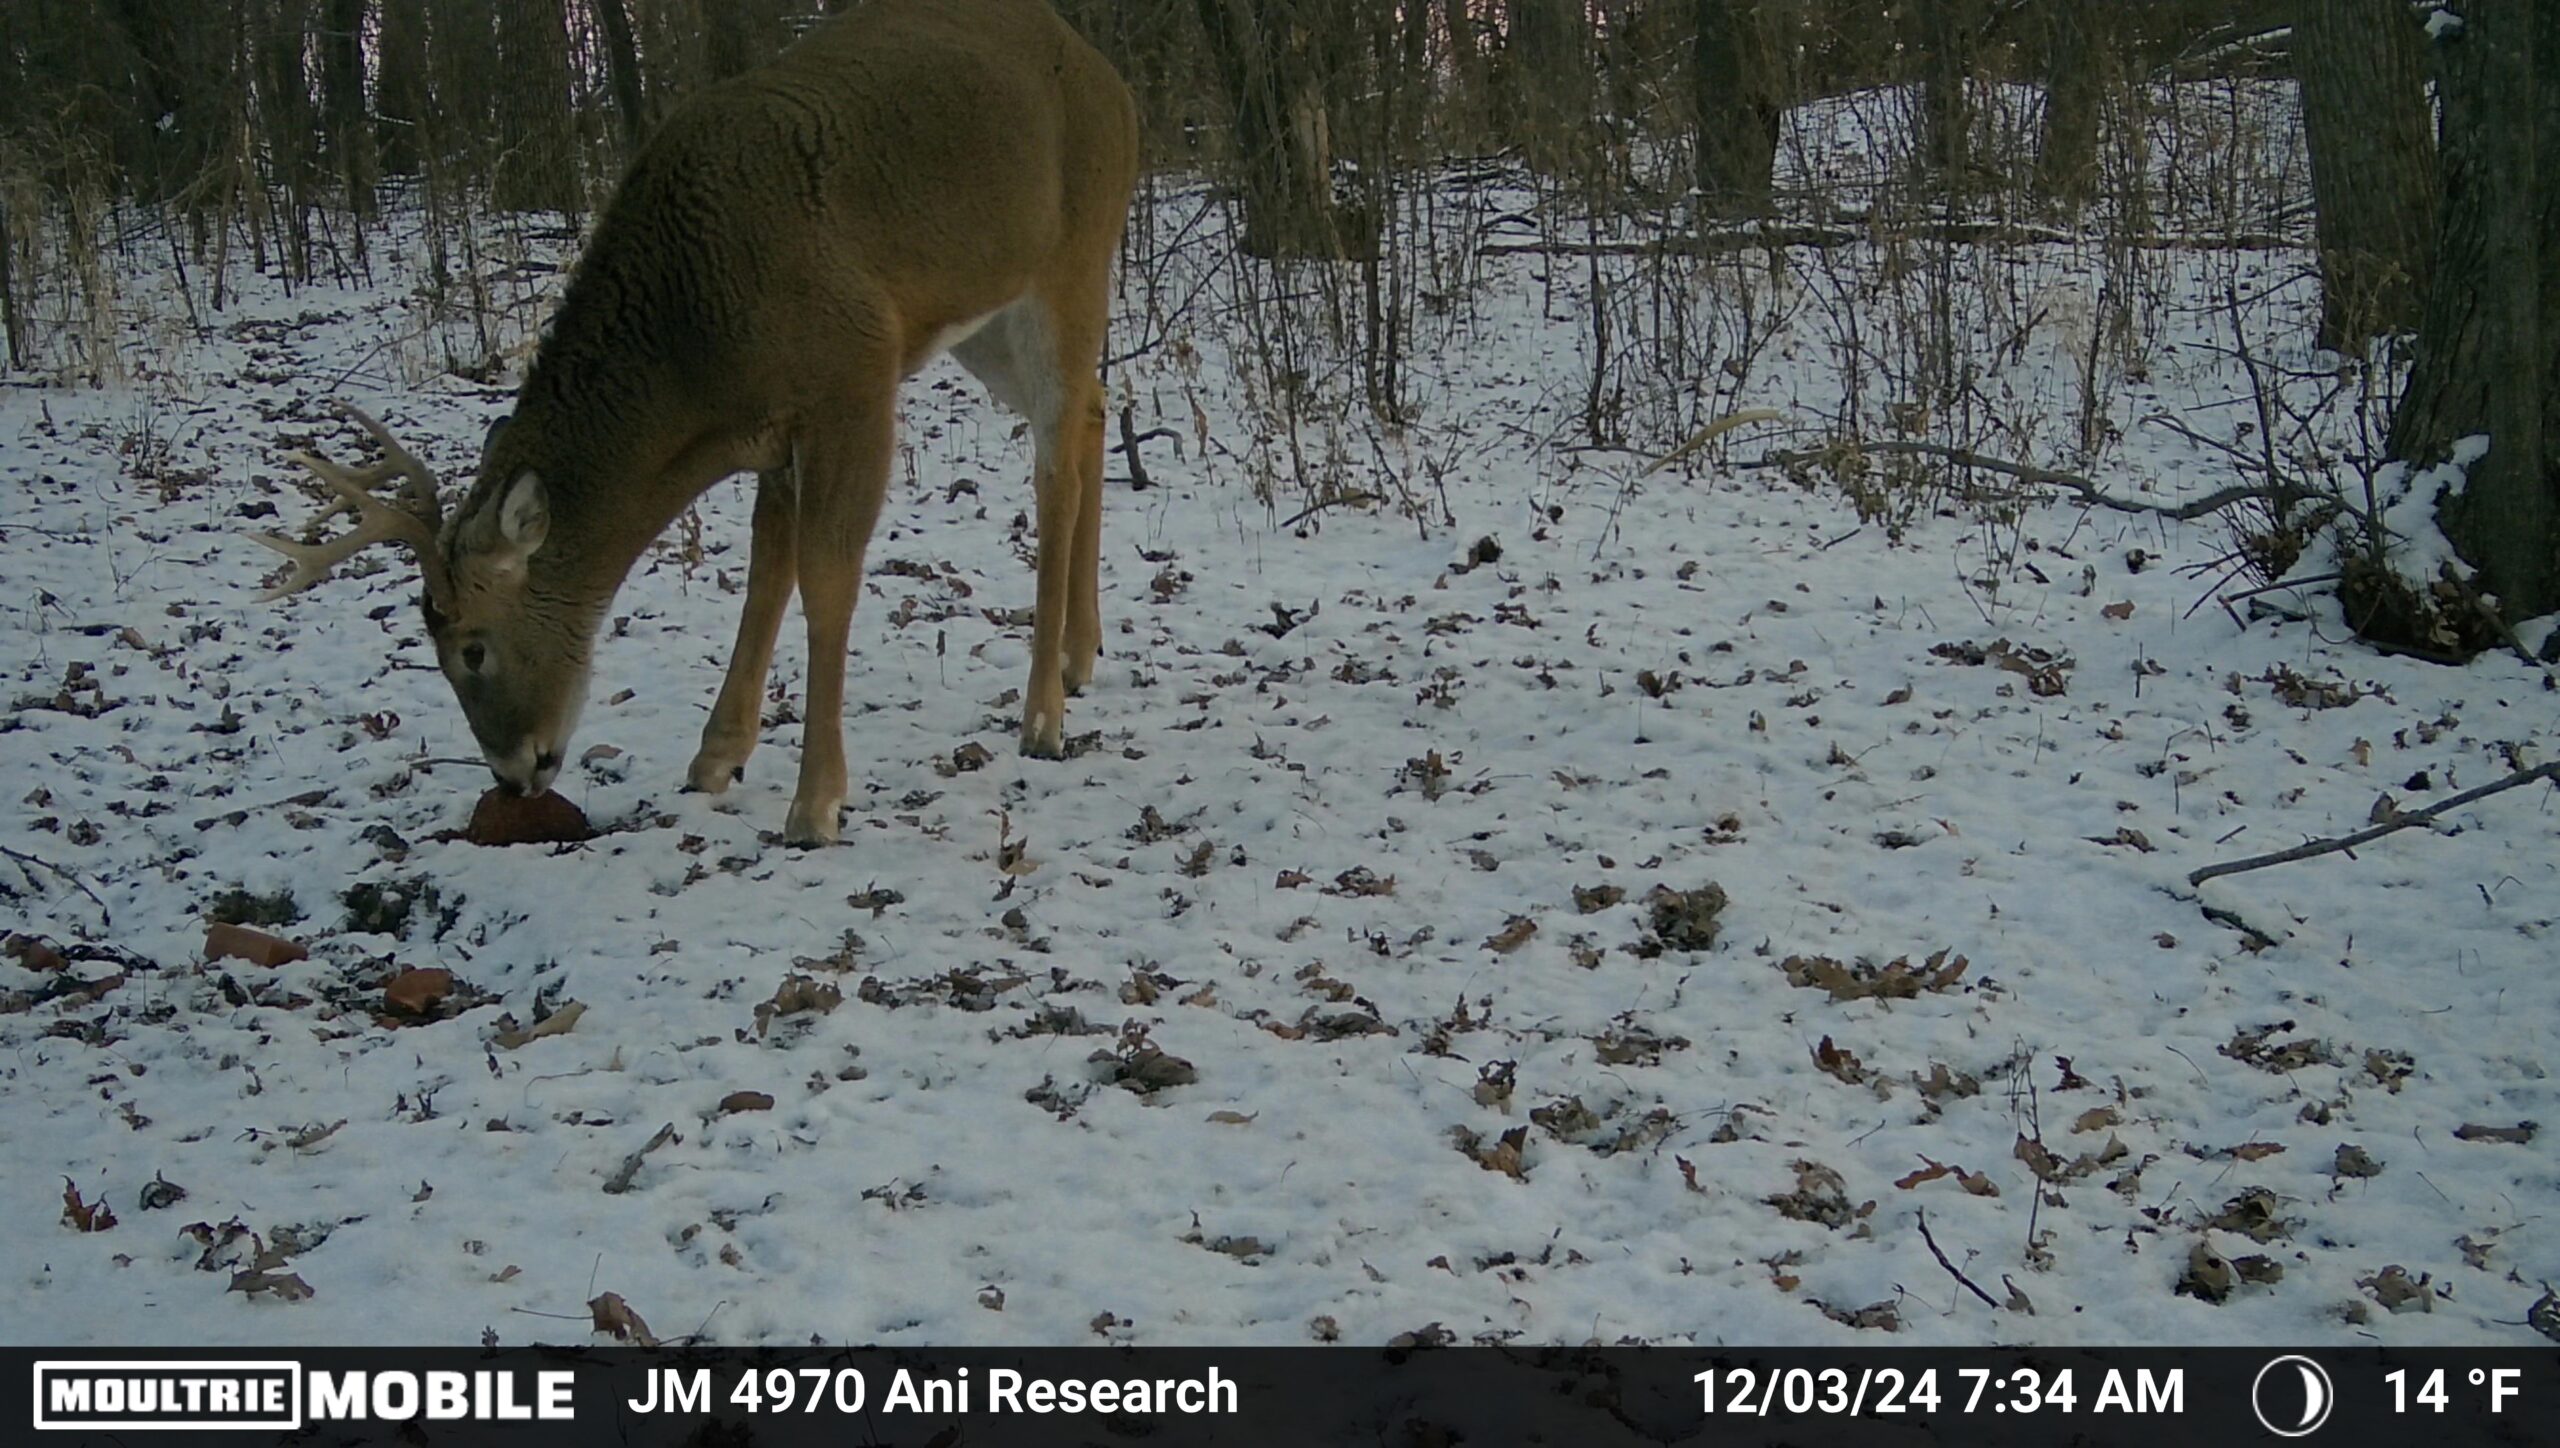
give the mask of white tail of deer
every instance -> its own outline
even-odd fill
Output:
[[[733,655],[688,774],[695,789],[725,790],[757,743],[766,677],[780,623],[795,586],[803,600],[810,650],[804,753],[784,837],[795,845],[833,842],[847,782],[841,719],[845,650],[865,551],[890,480],[896,395],[903,378],[946,349],[1032,427],[1038,537],[1037,592],[1020,747],[1033,756],[1061,753],[1065,696],[1089,681],[1101,643],[1097,581],[1102,474],[1101,359],[1113,262],[1138,168],[1135,105],[1122,80],[1041,0],[874,0],[812,31],[769,67],[708,88],[682,105],[647,144],[604,213],[534,360],[509,423],[491,434],[471,493],[449,519],[439,515],[434,477],[361,413],[388,461],[357,474],[303,458],[360,522],[327,544],[261,537],[295,564],[279,593],[306,588],[365,545],[396,540],[418,553],[432,642],[489,764],[506,786],[537,794],[555,778],[585,697],[594,642],[615,592],[648,544],[712,483],[742,469],[757,471],[750,572]],[[407,479],[397,506],[371,492],[394,475]]]

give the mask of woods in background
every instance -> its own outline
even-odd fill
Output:
[[[2424,468],[2474,433],[2498,439],[2445,524],[2510,619],[2560,604],[2560,294],[2559,154],[2560,8],[2525,0],[2462,0],[2457,24],[2401,0],[1056,0],[1138,90],[1153,165],[1213,178],[1232,199],[1239,250],[1271,264],[1317,264],[1334,324],[1357,338],[1366,403],[1390,419],[1411,405],[1403,365],[1414,308],[1451,285],[1410,238],[1416,191],[1449,167],[1488,157],[1523,168],[1544,199],[1542,246],[1579,217],[1596,314],[1584,425],[1595,443],[1626,431],[1608,364],[1629,347],[1592,248],[1620,221],[1649,229],[1657,246],[1726,247],[1715,228],[1885,226],[1944,245],[2074,227],[2130,254],[2181,241],[2161,209],[2186,164],[2212,186],[2213,156],[2161,159],[2149,112],[2161,83],[2231,75],[2294,76],[2315,198],[2321,344],[2360,359],[2373,339],[2402,339],[2414,361],[2387,455]],[[398,206],[427,216],[431,248],[479,213],[551,213],[576,226],[661,117],[699,86],[756,66],[845,0],[15,0],[0,9],[0,326],[11,366],[33,366],[38,340],[97,310],[119,257],[148,253],[188,276],[189,300],[219,310],[236,267],[298,279],[366,274],[368,238]],[[1910,103],[1889,176],[1786,177],[1780,159],[1786,116],[1814,101],[1891,86]],[[2495,641],[2501,625],[2471,599],[2413,596],[2348,569],[2354,616],[2396,642],[2456,653]],[[1962,406],[1971,339],[1942,317],[1917,409]],[[1686,328],[1685,303],[1656,300],[1645,327]],[[2376,551],[2388,547],[2377,519],[2347,507]],[[2102,445],[2094,416],[2082,418],[2080,448]]]

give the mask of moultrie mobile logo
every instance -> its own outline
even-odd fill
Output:
[[[190,1429],[293,1430],[303,1427],[302,1370],[296,1361],[89,1361],[39,1361],[34,1364],[34,1428],[41,1430],[108,1429],[131,1431]]]

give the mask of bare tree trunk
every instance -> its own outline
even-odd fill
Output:
[[[1761,0],[1697,0],[1692,75],[1698,121],[1696,184],[1705,209],[1719,215],[1756,215],[1768,212],[1782,109],[1770,24]]]
[[[715,81],[743,73],[758,63],[752,23],[742,0],[701,0],[704,57],[709,78]]]
[[[420,171],[420,128],[427,104],[426,0],[382,0],[375,107],[376,154],[383,175],[412,176]]]
[[[159,199],[182,196],[207,172],[221,136],[219,109],[221,47],[213,41],[211,8],[183,0],[115,0],[109,9],[136,62],[128,85],[113,88],[133,91],[140,106],[132,117],[144,139],[139,154],[126,159],[140,163],[139,181],[146,195]]]
[[[1697,34],[1690,72],[1697,95],[1697,195],[1714,215],[1765,215],[1769,210],[1769,183],[1777,166],[1777,128],[1784,112],[1770,16],[1764,13],[1764,0],[1697,0]]]
[[[5,333],[8,366],[14,369],[26,366],[22,325],[15,291],[12,267],[14,240],[10,229],[5,195],[0,195],[0,333]]]
[[[573,118],[569,103],[570,76],[563,0],[507,0],[499,7],[499,47],[504,75],[498,90],[499,151],[491,198],[500,209],[577,211],[581,199]]]
[[[1244,250],[1260,257],[1328,252],[1333,246],[1330,127],[1309,34],[1293,0],[1196,0],[1217,76],[1228,100],[1245,184]]]
[[[297,280],[308,280],[311,268],[309,223],[312,175],[317,168],[312,154],[314,133],[304,49],[310,21],[309,0],[270,0],[256,7],[255,47],[257,102],[271,167],[270,184],[281,183],[284,207],[278,244],[288,248],[291,274]]]
[[[2046,0],[2043,29],[2045,86],[2034,181],[2040,199],[2068,210],[2078,210],[2092,195],[2098,167],[2097,152],[2104,98],[2111,69],[2118,63],[2107,13],[2113,0]]]
[[[624,0],[589,0],[604,40],[605,53],[626,151],[636,151],[648,132],[649,122],[639,62],[630,19]]]
[[[367,110],[362,36],[368,0],[328,0],[326,27],[320,34],[324,98],[331,158],[342,181],[350,210],[360,218],[371,216],[374,208],[374,156]]]
[[[2425,89],[2423,31],[2404,0],[2303,0],[2292,44],[2317,211],[2316,227],[2323,286],[2321,345],[2352,352],[2377,333],[2418,326],[2431,268],[2436,181],[2434,147]]]
[[[494,132],[501,63],[493,7],[500,0],[429,0],[428,84],[431,103],[420,115],[421,144],[431,160],[442,165],[458,165],[465,177],[487,177],[488,146]]]
[[[2390,451],[2414,467],[2436,463],[2462,438],[2485,433],[2490,450],[2469,468],[2465,488],[2438,512],[2447,534],[2511,621],[2560,608],[2560,11],[2538,0],[2471,0],[2460,30],[2437,42],[2443,57],[2444,134],[2441,229],[2410,382],[2394,421]],[[2394,632],[2389,598],[2363,595],[2346,589],[2349,617],[2360,628]]]
[[[1448,36],[1450,85],[1461,106],[1473,105],[1480,97],[1482,85],[1482,54],[1477,25],[1469,0],[1440,0],[1442,26]]]
[[[1970,140],[1973,112],[1968,84],[1978,67],[1979,0],[1927,0],[1919,7],[1923,79],[1921,93],[1921,166],[1951,198],[1969,189]]]
[[[1527,153],[1532,165],[1545,171],[1566,168],[1591,129],[1590,89],[1594,79],[1589,32],[1579,0],[1506,0],[1507,27],[1503,55],[1507,107],[1502,119],[1509,137]]]

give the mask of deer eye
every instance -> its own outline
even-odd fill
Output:
[[[487,661],[487,651],[484,644],[476,640],[465,644],[461,651],[461,656],[467,671],[477,675],[483,671]]]

